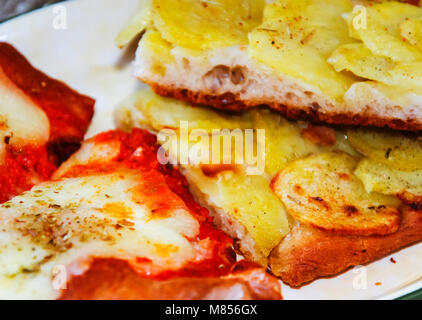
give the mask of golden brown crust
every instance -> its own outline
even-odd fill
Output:
[[[0,42],[0,68],[12,83],[37,104],[46,114],[50,123],[50,128],[49,151],[59,158],[57,162],[61,162],[68,158],[73,152],[77,150],[84,137],[93,117],[95,100],[87,96],[80,94],[62,82],[52,78],[32,66],[28,60],[16,49],[11,45],[4,42]]]
[[[276,103],[264,104],[258,101],[243,101],[237,96],[229,92],[222,95],[212,95],[200,92],[194,92],[188,89],[170,87],[147,81],[144,78],[143,81],[149,84],[156,93],[163,96],[175,98],[179,100],[198,105],[206,105],[221,110],[231,112],[240,112],[258,106],[265,106],[280,113],[285,117],[292,120],[303,119],[319,123],[324,123],[342,125],[354,125],[384,127],[388,127],[395,130],[410,131],[418,131],[422,130],[422,124],[415,119],[410,118],[405,120],[394,118],[384,118],[373,114],[369,115],[365,114],[355,114],[350,112],[328,113],[322,113],[319,106],[316,102],[310,107]]]
[[[68,284],[68,288],[64,290],[60,299],[65,300],[190,300],[209,299],[213,300],[241,298],[247,300],[255,299],[276,300],[282,299],[279,281],[274,277],[265,272],[265,270],[248,263],[239,263],[229,275],[219,278],[176,278],[162,281],[143,278],[132,269],[127,262],[111,259],[99,259],[94,262],[91,267],[84,275],[73,277]]]
[[[386,236],[372,236],[368,237],[356,236],[340,236],[329,233],[301,224],[293,227],[291,232],[273,251],[270,256],[270,266],[274,274],[280,277],[287,284],[293,287],[299,287],[318,278],[335,275],[346,270],[351,267],[368,263],[391,253],[401,248],[422,240],[422,211],[416,211],[409,207],[405,207],[403,213],[400,228],[396,233]]]

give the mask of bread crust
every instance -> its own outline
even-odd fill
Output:
[[[300,287],[318,278],[335,275],[344,271],[353,266],[362,265],[381,258],[399,249],[422,240],[422,210],[416,211],[410,207],[405,207],[402,212],[402,219],[399,229],[396,233],[386,236],[341,236],[319,230],[303,224],[299,224],[293,227],[290,234],[271,252],[269,263],[273,273],[278,276],[287,284],[292,287]]]
[[[382,117],[378,114],[374,113],[369,113],[371,108],[367,108],[367,112],[359,114],[349,112],[327,113],[320,112],[321,106],[317,103],[313,103],[312,106],[300,106],[292,104],[281,104],[276,102],[268,103],[251,100],[245,101],[239,98],[239,96],[229,92],[221,95],[217,95],[201,92],[197,92],[184,88],[177,88],[170,86],[161,85],[161,84],[142,79],[145,82],[150,85],[157,94],[167,97],[175,98],[179,100],[198,105],[204,105],[228,112],[240,112],[254,107],[265,106],[280,113],[285,117],[292,120],[303,119],[318,123],[324,123],[340,125],[356,125],[365,126],[388,127],[395,130],[418,132],[422,130],[422,123],[410,117],[406,120],[395,118]]]
[[[231,273],[223,277],[195,278],[175,278],[167,280],[146,279],[138,275],[125,261],[112,259],[100,259],[93,262],[89,270],[81,276],[76,276],[71,279],[61,296],[60,300],[190,300],[209,299],[213,300],[234,299],[239,299],[249,300],[253,299],[264,300],[277,300],[282,299],[279,281],[264,270],[253,264],[242,262],[235,265]]]
[[[0,68],[12,83],[39,106],[45,113],[49,120],[50,124],[50,137],[48,145],[49,151],[59,157],[58,162],[62,162],[78,149],[88,129],[94,114],[94,110],[95,100],[85,95],[79,93],[61,81],[52,78],[37,69],[16,49],[11,45],[4,42],[0,42]]]

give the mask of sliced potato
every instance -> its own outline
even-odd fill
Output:
[[[261,176],[256,176],[246,175],[241,169],[222,171],[217,174],[210,175],[208,170],[204,171],[199,168],[189,167],[184,169],[184,172],[190,182],[204,195],[207,200],[208,205],[214,208],[223,210],[233,218],[241,223],[250,234],[265,257],[267,257],[271,251],[281,240],[290,231],[288,219],[283,205],[270,189],[268,180]]]
[[[220,139],[220,153],[222,158],[224,145],[224,130],[228,129],[231,138],[232,154],[231,158],[233,165],[237,154],[243,153],[244,163],[248,162],[245,154],[251,147],[246,146],[246,135],[244,129],[254,129],[253,151],[255,160],[258,161],[258,152],[265,151],[265,171],[272,178],[282,169],[286,167],[290,162],[309,155],[335,150],[343,151],[355,156],[359,155],[350,145],[344,133],[335,131],[336,141],[333,146],[323,146],[313,143],[302,134],[304,126],[297,122],[289,122],[276,113],[263,109],[248,111],[241,115],[229,115],[206,108],[194,107],[179,101],[162,97],[156,94],[150,88],[144,88],[128,99],[117,109],[115,117],[119,127],[129,130],[135,126],[141,126],[156,131],[164,129],[174,129],[178,132],[182,121],[187,121],[189,133],[198,128],[209,135],[209,146],[211,155],[212,137]],[[243,149],[239,151],[235,133],[236,128],[242,130]],[[265,130],[265,146],[261,145],[261,141],[257,137],[257,130]],[[195,147],[196,141],[191,140],[189,144],[189,150]],[[220,129],[219,133],[212,132]]]
[[[329,151],[340,151],[348,154],[358,159],[362,157],[362,155],[354,149],[351,145],[345,132],[341,130],[337,130],[336,133],[336,145],[330,150],[326,150]]]
[[[323,146],[314,143],[303,136],[303,126],[296,122],[290,122],[273,112],[268,110],[253,111],[254,129],[264,129],[266,141],[265,149],[266,157],[266,171],[272,178],[290,163],[298,159],[314,154],[336,150],[345,152],[358,157],[358,154],[350,145],[345,134],[339,131],[335,131],[335,144],[332,146]]]
[[[257,148],[257,134],[253,131],[253,146],[247,145],[247,135],[243,129],[253,129],[252,114],[247,112],[240,116],[226,114],[217,112],[211,109],[191,106],[181,101],[162,97],[154,93],[151,89],[146,87],[128,99],[117,109],[115,117],[119,127],[128,130],[134,127],[145,127],[157,132],[161,130],[170,129],[177,140],[169,139],[169,132],[163,132],[163,139],[168,142],[163,146],[172,159],[172,163],[184,159],[193,163],[222,163],[243,164],[261,170],[265,169],[264,158],[260,157],[262,149]],[[182,145],[180,136],[183,130],[188,134]],[[253,153],[253,158],[245,155]],[[227,148],[231,149],[231,153],[226,152]],[[186,150],[178,150],[183,146]]]
[[[204,50],[243,44],[247,44],[247,38],[248,32],[261,23],[265,0],[152,0],[153,6],[152,16],[155,26],[160,32],[163,38],[175,45],[186,48]]]
[[[398,230],[400,219],[400,213],[397,208],[400,203],[396,198],[376,193],[367,193],[362,183],[353,173],[357,164],[356,160],[348,154],[337,152],[330,152],[296,161],[279,173],[273,182],[273,189],[285,205],[289,214],[302,222],[326,231],[348,235],[384,235],[393,233]]]
[[[328,60],[333,66],[337,72],[347,70],[360,77],[373,80],[392,85],[393,81],[391,74],[388,72],[396,65],[390,60],[380,56],[373,55],[371,51],[362,43],[354,43],[340,46],[336,49]]]
[[[118,47],[122,48],[127,45],[130,41],[152,24],[151,15],[151,0],[139,0],[139,3],[134,15],[130,19],[128,23],[120,32],[115,39],[115,42]]]
[[[360,77],[380,82],[388,85],[411,89],[421,90],[422,86],[422,62],[400,63],[396,63],[384,57],[373,55],[371,51],[364,46],[366,45],[355,43],[357,44],[349,44],[341,46],[334,51],[332,56],[328,60],[338,72],[346,70],[351,72]]]
[[[353,23],[349,24],[353,29],[351,33],[358,35],[368,49],[375,55],[387,58],[397,62],[414,62],[422,59],[422,52],[407,42],[403,40],[400,31],[400,24],[407,19],[422,16],[422,9],[411,5],[394,1],[388,1],[381,3],[366,7],[367,17],[367,25],[354,27]],[[352,14],[348,17],[352,20],[356,18],[357,12],[356,15]]]
[[[350,144],[357,150],[366,156],[376,161],[398,170],[407,171],[411,171],[422,170],[422,139],[418,136],[409,134],[405,136],[403,133],[383,130],[364,128],[357,129],[350,129],[347,133]]]
[[[280,0],[270,4],[265,8],[263,24],[253,30],[249,35],[249,53],[253,58],[270,67],[314,86],[334,98],[341,98],[353,82],[352,78],[336,72],[326,60],[335,48],[344,43],[354,42],[348,35],[347,25],[341,17],[342,13],[351,10],[351,5],[349,1],[320,0],[316,1],[306,0],[302,1]]]
[[[418,48],[420,50],[422,50],[422,13],[420,18],[409,19],[405,21],[401,24],[401,35],[411,44]]]
[[[355,172],[355,174],[363,183],[367,192],[377,192],[388,195],[397,195],[407,202],[422,201],[422,170],[411,172],[407,172],[393,169],[383,164],[367,159],[360,162]]]
[[[308,140],[302,137],[301,133],[301,129],[298,124],[289,122],[280,116],[267,110],[262,110],[254,113],[253,117],[255,129],[265,129],[265,135],[266,171],[273,177],[290,162],[297,159],[319,151],[320,147],[312,143]]]
[[[418,94],[422,92],[422,61],[411,63],[404,63],[400,64],[391,70],[389,72],[392,78],[395,85],[400,86],[406,88],[414,88]]]

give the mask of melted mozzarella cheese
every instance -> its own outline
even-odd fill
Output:
[[[89,141],[89,140],[84,142],[78,152],[74,154],[65,162],[56,171],[53,176],[53,179],[57,179],[65,175],[70,170],[75,166],[80,165],[84,165],[96,163],[98,164],[105,163],[114,159],[119,155],[120,151],[120,141],[116,140],[104,142],[93,141]]]
[[[136,266],[137,258],[148,258],[152,262],[142,269],[146,275],[165,270],[176,270],[195,257],[195,248],[188,239],[196,236],[199,231],[199,223],[186,209],[183,202],[171,201],[171,210],[164,215],[156,216],[154,209],[149,208],[150,202],[145,197],[144,189],[148,188],[144,175],[150,174],[128,169],[124,169],[114,173],[66,179],[60,181],[44,183],[2,205],[0,209],[0,299],[53,299],[59,296],[62,288],[57,287],[57,273],[63,272],[67,279],[72,275],[84,273],[93,257],[124,259]]]
[[[49,138],[50,128],[49,121],[46,114],[23,93],[20,89],[16,87],[0,69],[0,164],[3,157],[5,148],[4,137],[10,137],[9,143],[17,145],[35,144],[40,145],[45,144]]]

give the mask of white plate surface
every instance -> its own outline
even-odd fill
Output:
[[[143,85],[132,77],[131,64],[123,58],[122,52],[114,46],[114,38],[134,11],[138,0],[74,0],[45,8],[0,24],[0,41],[8,41],[17,47],[34,65],[50,75],[64,81],[82,93],[90,95],[97,100],[95,117],[87,136],[91,136],[102,131],[114,128],[112,113],[114,109],[123,99]],[[390,256],[359,269],[352,270],[334,278],[318,280],[300,289],[291,289],[283,284],[283,294],[286,299],[394,299],[412,292],[422,287],[422,243],[400,251]],[[67,29],[57,29],[57,23],[64,22],[57,15],[66,13]],[[391,256],[396,260],[395,264],[390,261]]]

